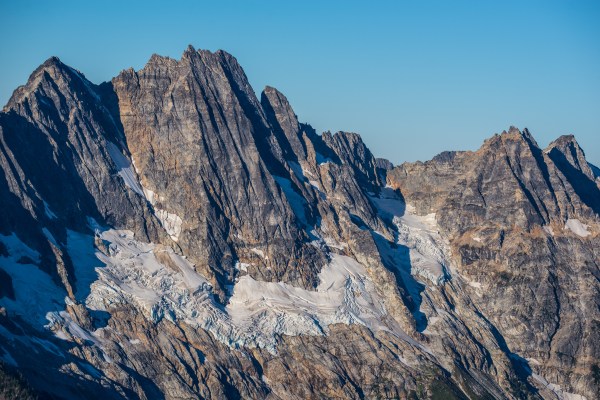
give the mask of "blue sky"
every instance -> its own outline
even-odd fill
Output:
[[[301,121],[310,123],[318,130],[359,132],[376,156],[385,157],[395,163],[428,159],[443,150],[477,149],[484,139],[513,125],[529,128],[542,147],[561,134],[574,133],[593,164],[600,165],[600,1],[383,1],[379,2],[337,1],[159,1],[0,1],[0,103],[5,104],[14,89],[25,82],[29,74],[49,56],[56,55],[97,83],[108,80],[127,67],[141,68],[153,53],[179,58],[188,44],[209,50],[224,49],[238,58],[258,94],[266,84],[275,86],[288,97]]]

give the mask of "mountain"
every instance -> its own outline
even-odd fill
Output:
[[[600,390],[600,179],[573,136],[563,136],[542,150],[528,130],[510,129],[487,140],[477,152],[445,152],[428,161],[396,165],[375,157],[355,132],[317,133],[309,124],[300,123],[284,94],[267,86],[258,99],[237,59],[225,52],[197,51],[190,46],[179,60],[153,55],[142,70],[125,70],[109,82],[96,85],[55,57],[44,62],[14,94],[0,115],[0,377],[5,397],[170,399],[175,398],[384,398],[595,399]]]

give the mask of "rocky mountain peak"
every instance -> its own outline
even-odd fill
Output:
[[[51,57],[43,63],[30,75],[26,84],[17,88],[4,108],[5,112],[11,110],[17,111],[22,110],[26,103],[35,103],[41,101],[40,98],[48,98],[62,91],[64,95],[73,95],[76,90],[81,88],[81,86],[87,84],[91,85],[83,76],[82,74],[62,63],[58,57]]]
[[[558,164],[565,166],[568,164],[573,169],[582,173],[591,180],[595,180],[595,176],[585,157],[585,154],[583,150],[579,145],[574,135],[563,135],[549,144],[549,146],[543,151],[546,153]]]
[[[305,145],[303,142],[301,128],[296,115],[293,110],[287,99],[283,94],[273,87],[267,86],[261,94],[261,104],[265,114],[276,135],[283,135],[285,139],[278,142],[283,143],[289,143],[289,152],[291,156],[297,160],[305,160],[307,156]],[[282,149],[286,151],[287,147]]]
[[[428,161],[396,165],[374,156],[359,134],[347,132],[317,134],[310,125],[300,122],[287,98],[275,88],[266,87],[258,99],[237,59],[223,51],[196,50],[190,45],[178,60],[154,54],[141,70],[126,69],[110,81],[96,86],[57,59],[47,60],[13,96],[0,120],[0,381],[5,371],[19,371],[35,389],[52,398],[493,398],[497,399],[595,397],[600,360],[598,260],[600,256],[599,190],[594,172],[574,137],[560,137],[543,152],[529,131],[513,127],[485,141],[478,151],[446,151]]]

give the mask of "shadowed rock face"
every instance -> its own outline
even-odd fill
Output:
[[[160,240],[164,233],[148,208],[145,200],[128,187],[119,174],[120,166],[110,157],[111,146],[124,159],[127,149],[122,134],[93,85],[78,72],[62,63],[56,58],[50,58],[33,73],[26,85],[17,89],[0,115],[0,164],[3,186],[0,196],[4,206],[0,212],[0,231],[7,234],[15,232],[34,248],[41,248],[42,257],[41,268],[54,275],[58,274],[68,288],[74,283],[68,255],[64,249],[66,229],[84,230],[87,217],[102,219],[112,226],[127,227],[148,240]],[[51,235],[41,233],[43,225]],[[55,263],[65,266],[56,270]]]
[[[574,393],[594,399],[600,384],[599,188],[597,174],[572,136],[563,136],[542,151],[530,133],[513,128],[487,140],[477,152],[444,152],[430,161],[394,165],[373,155],[356,133],[317,134],[309,125],[300,123],[284,94],[268,86],[258,99],[235,58],[224,52],[197,51],[190,46],[179,60],[154,55],[141,71],[125,70],[110,82],[95,86],[79,72],[51,58],[34,71],[26,85],[16,90],[0,117],[0,358],[3,368],[23,375],[28,384],[43,395],[65,398],[565,398]]]

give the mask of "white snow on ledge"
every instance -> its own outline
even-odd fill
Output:
[[[136,193],[143,197],[144,195],[142,188],[136,177],[135,173],[130,162],[121,152],[115,144],[111,142],[107,142],[107,149],[111,158],[118,170],[118,175],[122,177],[126,185]]]
[[[155,214],[168,234],[169,234],[172,240],[177,241],[182,230],[182,225],[183,221],[182,218],[175,214],[166,211],[161,209],[155,209]]]
[[[588,227],[589,226],[582,223],[577,219],[568,219],[565,225],[565,228],[570,230],[577,235],[584,238],[591,234],[587,229]]]
[[[115,144],[111,142],[107,142],[107,149],[114,163],[118,170],[118,174],[122,177],[126,185],[136,193],[145,198],[153,206],[156,216],[165,230],[173,240],[177,242],[181,233],[183,221],[182,218],[175,214],[159,208],[155,207],[156,200],[163,200],[162,196],[157,196],[155,192],[143,187],[138,180],[136,175],[137,169],[122,153]]]
[[[182,231],[183,220],[178,215],[156,207],[156,201],[164,201],[164,197],[158,195],[153,191],[140,185],[143,191],[143,194],[148,202],[152,205],[156,216],[160,221],[162,226],[172,239],[177,242]]]

